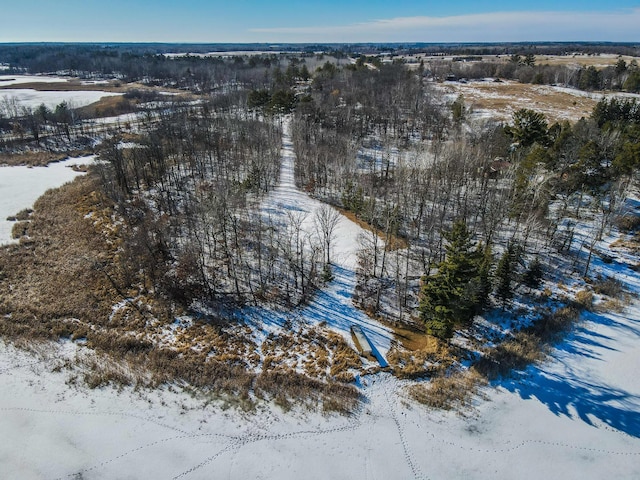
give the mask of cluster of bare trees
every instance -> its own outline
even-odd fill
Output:
[[[115,141],[101,153],[101,173],[105,190],[115,199],[124,220],[122,265],[124,282],[134,284],[141,271],[146,288],[154,288],[186,306],[196,301],[205,305],[266,301],[287,304],[297,304],[306,298],[319,278],[324,254],[329,255],[328,250],[311,238],[301,227],[305,217],[293,212],[285,222],[261,209],[261,200],[274,186],[278,178],[282,132],[277,123],[249,115],[238,109],[216,108],[215,104],[204,104],[176,107],[161,112],[140,126],[145,133],[134,146]]]
[[[52,109],[43,104],[35,108],[21,104],[15,97],[0,97],[0,131],[3,135],[0,146],[7,148],[27,142],[32,142],[38,148],[57,149],[82,140],[84,133],[82,127],[81,117],[73,106],[66,102],[62,102]]]
[[[298,158],[296,174],[300,186],[326,201],[347,209],[370,225],[370,231],[361,238],[362,249],[358,291],[363,306],[376,313],[391,309],[395,318],[408,318],[415,314],[420,277],[443,258],[442,232],[456,219],[464,219],[486,243],[491,243],[509,216],[510,198],[512,194],[509,169],[495,159],[507,154],[510,142],[501,126],[489,124],[465,129],[451,121],[447,105],[423,83],[420,76],[410,73],[400,64],[384,64],[373,68],[365,66],[343,69],[317,83],[311,93],[312,101],[299,108],[294,127],[294,142]]]

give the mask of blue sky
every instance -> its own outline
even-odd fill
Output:
[[[421,0],[336,0],[316,1],[270,0],[181,0],[19,0],[0,5],[0,42],[50,41],[129,42],[421,42],[582,41],[640,41],[640,0],[595,1],[591,0],[486,1],[478,0],[439,1]]]

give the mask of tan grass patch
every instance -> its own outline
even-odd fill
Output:
[[[614,313],[619,313],[623,312],[625,307],[628,303],[619,299],[615,298],[613,299],[609,299],[597,304],[595,307],[595,311],[601,313],[613,312]]]
[[[575,300],[578,305],[582,308],[589,310],[593,307],[594,297],[593,293],[588,290],[581,290],[576,293]]]
[[[422,377],[443,375],[453,363],[453,356],[445,344],[430,336],[424,336],[429,338],[422,349],[407,350],[398,345],[393,345],[387,355],[387,360],[395,375],[401,378],[418,378]]]
[[[0,90],[17,89],[30,89],[38,91],[95,91],[118,92],[124,92],[123,88],[119,86],[114,82],[107,84],[84,84],[80,81],[76,80],[65,82],[47,82],[44,80],[40,82],[32,82],[1,86]]]
[[[585,96],[557,90],[549,86],[526,84],[510,81],[498,82],[489,82],[449,83],[440,86],[443,90],[456,95],[463,95],[466,106],[473,110],[487,111],[493,114],[498,120],[511,121],[513,112],[521,108],[532,109],[544,113],[549,123],[560,122],[566,120],[574,122],[583,117],[589,117],[597,103],[595,99]]]
[[[28,166],[44,166],[56,162],[68,159],[70,157],[75,157],[84,156],[93,153],[87,150],[74,150],[72,151],[63,153],[43,152],[29,152],[14,154],[4,153],[0,153],[0,165],[5,164],[11,166],[27,165]]]
[[[553,65],[576,66],[580,66],[585,67],[594,66],[598,68],[603,68],[609,66],[615,66],[620,57],[628,64],[633,60],[640,61],[640,58],[629,56],[607,55],[538,55],[536,58],[536,65]]]
[[[121,96],[106,96],[95,102],[79,109],[78,110],[81,115],[90,118],[98,118],[115,116],[136,111],[138,102],[127,99]]]
[[[447,410],[464,408],[469,406],[473,397],[478,395],[480,387],[486,384],[486,380],[472,369],[462,372],[458,372],[446,377],[440,377],[432,379],[429,383],[413,385],[408,388],[409,395],[418,402],[432,408],[443,409]]]

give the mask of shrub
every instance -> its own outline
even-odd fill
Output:
[[[632,233],[640,228],[640,215],[631,214],[628,214],[617,217],[615,220],[615,225],[622,231],[628,233]]]
[[[576,293],[575,300],[578,305],[582,308],[589,310],[593,307],[593,300],[594,300],[592,292],[587,290],[581,290]]]
[[[614,298],[620,298],[624,291],[622,283],[618,280],[610,277],[600,278],[595,282],[593,284],[594,291],[599,294],[608,296]]]
[[[541,341],[539,337],[532,333],[522,332],[518,332],[513,339],[504,342],[486,352],[484,356],[474,364],[475,369],[482,375],[488,379],[493,380],[502,377],[506,377],[514,370],[520,370],[525,368],[530,364],[540,360],[544,357],[544,353]]]
[[[429,407],[448,410],[464,407],[469,405],[472,398],[478,394],[479,387],[487,383],[475,370],[468,370],[468,371],[456,373],[447,377],[438,377],[433,379],[427,384],[420,384],[409,387],[409,394],[412,398],[420,403]]]

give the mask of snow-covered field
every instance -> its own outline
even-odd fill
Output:
[[[565,479],[640,478],[640,389],[637,380],[638,363],[637,345],[640,340],[640,310],[637,305],[622,315],[590,315],[557,350],[549,363],[531,368],[520,377],[485,392],[487,397],[464,415],[428,410],[407,399],[402,382],[384,373],[360,380],[365,399],[360,410],[351,417],[324,416],[320,413],[296,410],[286,413],[268,405],[246,413],[212,404],[181,391],[138,392],[103,389],[88,391],[75,385],[68,372],[51,372],[51,362],[38,362],[26,354],[0,343],[0,471],[2,478],[13,479],[211,478],[316,479],[337,478],[402,479],[415,478],[446,479],[520,479],[561,478]],[[51,356],[72,358],[76,347],[66,344]]]
[[[89,156],[69,159],[61,162],[52,163],[45,167],[9,166],[0,166],[0,245],[12,243],[11,232],[14,222],[7,221],[7,217],[12,216],[24,209],[32,207],[35,201],[49,189],[58,187],[74,179],[80,172],[74,171],[71,167],[75,165],[85,165],[94,161],[95,156]]]
[[[72,365],[83,347],[66,342],[42,356],[33,356],[0,342],[0,479],[111,479],[115,478],[200,479],[327,479],[521,479],[560,478],[565,479],[640,478],[640,355],[640,304],[636,299],[622,314],[589,314],[553,352],[550,361],[531,367],[516,378],[486,388],[473,409],[462,414],[429,410],[413,402],[406,394],[406,383],[384,372],[357,379],[364,399],[358,412],[348,417],[298,409],[285,413],[275,406],[262,404],[250,412],[223,408],[225,404],[171,387],[156,391],[119,390],[108,388],[88,390],[73,370],[54,368],[66,359]],[[361,320],[351,303],[354,261],[359,227],[342,218],[333,247],[337,278],[310,306],[298,312],[305,322],[326,321],[330,327],[344,333],[347,323]],[[290,139],[285,135],[281,183],[263,205],[263,210],[282,217],[284,209],[308,213],[306,228],[311,228],[316,203],[294,188]],[[596,263],[593,268],[624,281],[637,298],[640,288],[638,274],[615,262],[609,265]],[[384,349],[390,334],[370,320],[362,318],[379,348]],[[278,319],[266,316],[263,321],[278,323]],[[8,196],[0,195],[3,204]]]
[[[0,102],[3,102],[15,99],[20,107],[24,107],[35,108],[43,104],[49,109],[53,110],[58,105],[64,101],[76,108],[85,106],[98,101],[103,97],[110,96],[123,95],[120,93],[101,91],[42,91],[26,88],[20,88],[20,85],[32,83],[67,83],[70,79],[60,77],[36,75],[0,75],[0,87],[15,86],[15,88],[0,89]]]

